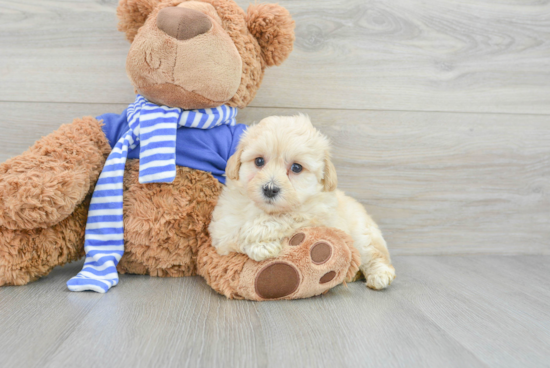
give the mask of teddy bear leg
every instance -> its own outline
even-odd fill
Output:
[[[338,229],[321,227],[301,229],[289,239],[285,239],[283,250],[278,257],[260,262],[256,262],[243,254],[233,253],[227,256],[219,256],[214,248],[209,245],[199,251],[198,260],[198,271],[216,291],[230,298],[257,300],[297,299],[310,297],[325,293],[333,287],[345,281],[351,281],[358,272],[360,263],[360,255],[354,247],[352,238]]]
[[[99,121],[91,117],[87,117],[80,119],[75,119],[71,124],[63,125],[56,131],[40,139],[26,152],[10,159],[0,165],[0,227],[13,230],[29,230],[49,227],[56,224],[73,213],[77,205],[81,203],[95,184],[110,150],[110,146]]]
[[[48,274],[54,267],[80,259],[84,254],[84,235],[90,196],[88,196],[74,211],[70,216],[53,226],[28,230],[14,230],[0,227],[0,286],[9,285],[24,285]]]

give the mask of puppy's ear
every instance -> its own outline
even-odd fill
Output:
[[[117,15],[119,19],[118,30],[126,33],[126,38],[132,43],[140,27],[143,26],[149,15],[159,4],[162,0],[121,0],[117,8]]]
[[[327,192],[336,190],[338,181],[336,172],[335,168],[330,159],[330,154],[327,152],[325,155],[325,162],[324,175],[322,181],[324,187],[323,190]]]
[[[242,145],[239,145],[236,152],[229,158],[226,168],[226,177],[232,180],[239,180],[239,173],[241,165],[241,157],[243,150],[243,149]]]
[[[267,66],[280,65],[289,55],[293,48],[295,37],[294,30],[295,24],[288,10],[276,4],[253,4],[248,7],[247,14],[247,26],[252,35],[257,39],[262,51],[262,56]]]

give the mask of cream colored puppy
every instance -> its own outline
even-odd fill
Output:
[[[390,285],[396,275],[385,242],[379,229],[360,203],[337,189],[337,176],[333,165],[330,160],[330,145],[328,139],[315,129],[307,116],[300,115],[291,117],[268,117],[246,131],[234,155],[230,158],[226,170],[227,182],[215,208],[209,229],[213,244],[219,254],[226,255],[231,252],[245,253],[257,262],[277,256],[282,248],[284,238],[292,235],[300,228],[312,226],[336,227],[348,233],[354,240],[354,245],[361,254],[361,270],[365,276],[367,286],[374,289],[383,289]]]

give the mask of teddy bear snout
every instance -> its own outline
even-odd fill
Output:
[[[212,23],[208,16],[199,11],[187,8],[179,7],[168,7],[159,11],[157,18],[157,27],[172,37],[178,40],[188,40],[207,32],[212,28]]]

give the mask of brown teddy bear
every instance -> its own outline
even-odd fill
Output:
[[[286,244],[279,257],[257,263],[242,254],[219,256],[211,245],[207,229],[212,211],[222,187],[225,165],[238,143],[238,125],[234,125],[234,108],[244,108],[252,101],[260,85],[266,67],[281,64],[291,52],[294,39],[294,23],[286,9],[274,4],[252,4],[246,13],[231,0],[122,0],[118,6],[119,28],[132,44],[127,59],[127,72],[139,98],[121,117],[123,125],[112,124],[120,117],[108,114],[99,118],[86,117],[77,119],[38,141],[26,152],[0,165],[0,285],[22,285],[46,275],[56,266],[79,259],[85,255],[85,234],[93,232],[90,223],[94,209],[92,194],[102,186],[107,158],[118,149],[117,141],[128,127],[132,128],[132,110],[141,99],[141,118],[149,116],[144,113],[147,107],[161,108],[165,117],[175,110],[190,117],[189,125],[182,125],[193,141],[189,147],[200,147],[210,157],[194,156],[191,148],[183,151],[191,165],[181,165],[177,151],[173,177],[165,181],[146,181],[144,160],[145,125],[140,125],[141,147],[127,135],[126,145],[128,161],[123,162],[120,177],[120,217],[124,213],[122,240],[123,251],[109,264],[121,273],[144,274],[163,277],[202,275],[212,288],[230,298],[244,298],[254,300],[302,298],[320,294],[356,275],[360,260],[350,237],[335,228],[305,228],[289,239],[281,239]],[[215,141],[215,132],[233,133],[232,141]],[[87,237],[87,263],[94,256]],[[212,120],[218,118],[220,126],[205,128]],[[316,254],[313,249],[324,249],[328,246],[330,253]]]

